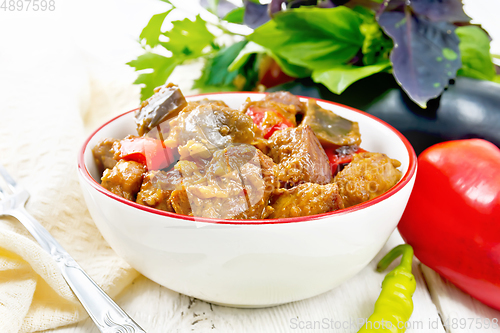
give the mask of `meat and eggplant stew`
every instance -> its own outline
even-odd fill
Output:
[[[400,162],[385,155],[360,149],[361,137],[358,124],[322,108],[312,98],[305,103],[287,91],[267,94],[263,100],[255,101],[248,99],[238,110],[231,108],[221,101],[207,99],[188,103],[176,85],[169,84],[156,89],[155,94],[143,103],[135,114],[138,135],[130,135],[123,139],[105,138],[92,149],[96,164],[102,174],[101,185],[117,195],[152,208],[184,215],[222,219],[250,219],[283,218],[315,215],[354,206],[383,194],[401,179]]]

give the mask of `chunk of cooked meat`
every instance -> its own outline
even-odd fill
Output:
[[[352,145],[359,145],[361,142],[361,136],[359,130],[359,126],[357,122],[353,122],[337,115],[332,111],[321,108],[314,99],[308,99],[306,115],[301,124],[310,126],[322,144],[339,146]]]
[[[229,107],[224,101],[220,100],[213,100],[205,98],[204,99],[197,101],[197,103],[202,104],[212,104],[217,105],[223,107]]]
[[[301,113],[305,113],[306,109],[306,105],[303,101],[302,103],[299,98],[289,92],[285,91],[280,91],[276,92],[269,93],[265,96],[264,100],[272,101],[286,105],[292,106],[295,107],[295,112],[291,112],[294,114]]]
[[[136,194],[139,192],[143,178],[143,175],[147,168],[143,164],[133,161],[120,160],[112,169],[106,169],[101,179],[101,185],[105,188],[114,193],[129,200],[135,201]]]
[[[174,117],[188,104],[178,86],[171,83],[166,85],[155,89],[155,94],[148,99],[144,101],[140,107],[135,113],[136,122],[137,126],[137,130],[140,136],[148,132],[164,121]]]
[[[98,143],[92,150],[93,155],[95,162],[100,174],[102,174],[105,169],[112,169],[116,165],[117,161],[113,158],[115,153],[113,146],[115,142],[118,142],[118,140],[110,138],[105,138]]]
[[[206,170],[199,170],[195,162],[187,161],[180,161],[176,166],[183,176],[183,183],[190,207],[194,216],[216,218],[229,218],[247,209],[247,205],[242,182],[238,170],[234,170],[228,162],[224,155],[226,149],[215,152],[211,161]]]
[[[398,160],[388,158],[385,154],[377,153],[366,152],[358,154],[354,154],[352,161],[340,172],[335,176],[334,181],[339,187],[339,192],[346,208],[366,201],[374,198],[384,193],[396,184],[402,176],[402,172],[396,168],[402,165]]]
[[[183,201],[180,192],[176,201],[183,202],[187,207],[187,201],[194,216],[227,219],[233,218],[244,219],[259,219],[265,217],[270,212],[267,208],[268,200],[271,193],[278,185],[275,175],[275,166],[271,159],[251,145],[236,145],[214,152],[213,157],[206,168],[200,168],[196,162],[184,160],[178,162],[175,167],[182,175],[187,199]]]
[[[304,183],[290,189],[278,189],[273,195],[271,201],[271,205],[275,210],[268,218],[282,218],[304,216],[329,212],[344,208],[339,192],[338,186],[332,183],[323,185],[312,183]]]
[[[208,103],[199,105],[190,111],[182,111],[177,118],[171,121],[171,130],[168,138],[164,141],[166,146],[173,148],[186,145],[190,140],[204,145],[209,152],[219,149],[223,149],[233,143],[250,143],[254,140],[253,123],[251,118],[240,111],[219,105],[218,103]]]
[[[331,180],[331,168],[326,154],[314,133],[309,126],[301,126],[294,128],[290,128],[275,132],[269,140],[269,144],[270,150],[269,154],[278,166],[278,180],[287,187],[291,187],[300,183],[307,182],[322,184],[328,184]]]
[[[277,177],[276,178],[277,167],[273,160],[257,149],[256,151],[260,164],[260,172],[255,169],[249,171],[248,164],[243,166],[241,174],[243,179],[243,182],[249,190],[248,193],[247,203],[250,202],[250,207],[241,213],[233,217],[235,219],[263,219],[273,212],[272,207],[268,206],[270,195],[280,186]],[[262,186],[264,186],[262,191]]]
[[[224,102],[220,100],[212,100],[205,98],[204,99],[197,101],[192,101],[188,102],[186,107],[181,110],[185,113],[189,113],[190,112],[199,106],[202,105],[210,104],[215,105],[222,107],[228,107],[228,105]]]
[[[193,216],[188,196],[186,190],[183,188],[178,190],[174,190],[171,195],[169,201],[169,203],[172,207],[175,213],[183,215]]]
[[[174,210],[169,200],[172,192],[180,186],[182,181],[180,173],[176,170],[173,170],[168,172],[160,171],[150,171],[145,174],[139,193],[138,192],[136,202],[140,204],[161,210],[173,212]]]

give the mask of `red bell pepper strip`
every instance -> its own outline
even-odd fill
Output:
[[[174,162],[173,154],[171,149],[164,146],[163,141],[147,137],[134,137],[132,138],[127,138],[120,141],[120,146],[119,157],[126,160],[132,160],[146,165],[148,170],[159,170],[168,166]]]
[[[291,127],[295,125],[279,112],[273,109],[267,109],[254,106],[251,106],[247,109],[246,114],[251,117],[254,123],[262,132],[265,139],[269,139],[275,131],[285,129]]]
[[[500,150],[490,142],[479,139],[470,139],[445,142],[432,146],[421,153],[418,159],[418,171],[413,191],[398,228],[405,241],[414,247],[415,254],[419,260],[472,296],[493,308],[500,310]]]
[[[329,146],[323,147],[328,157],[333,177],[342,170],[345,165],[349,164],[352,160],[353,154],[358,153],[366,152],[367,151],[361,148],[357,146],[340,146],[342,147],[334,146]]]

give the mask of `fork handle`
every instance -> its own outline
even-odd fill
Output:
[[[22,223],[45,250],[51,255],[58,265],[64,278],[72,290],[101,332],[106,333],[146,333],[143,329],[128,316],[90,277],[37,220],[33,217],[23,207],[19,207],[10,213]]]

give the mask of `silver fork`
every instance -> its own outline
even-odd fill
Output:
[[[72,290],[101,332],[110,333],[135,333],[146,332],[136,323],[102,290],[37,220],[27,212],[24,206],[29,197],[29,193],[10,176],[0,163],[0,177],[4,179],[7,187],[3,189],[0,183],[0,216],[5,215],[11,216],[19,220],[38,242],[44,250],[48,252],[56,262],[64,278]]]

